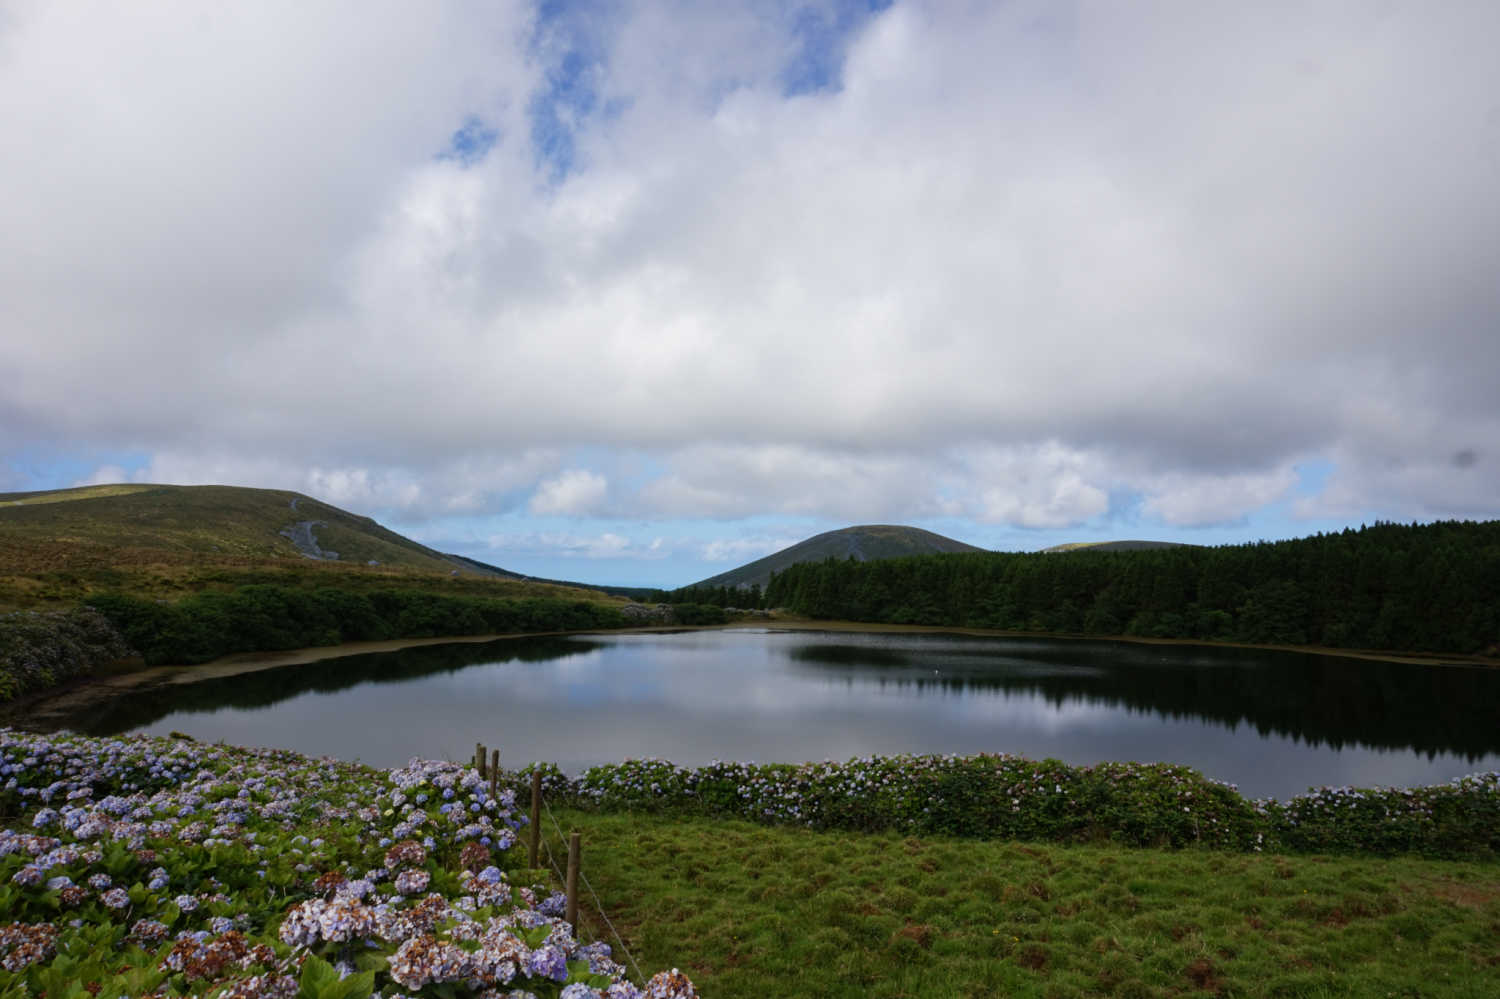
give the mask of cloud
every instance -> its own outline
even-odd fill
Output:
[[[894,516],[906,518],[943,513],[943,503],[931,490],[930,459],[922,456],[878,452],[848,453],[833,449],[782,445],[736,445],[710,444],[674,450],[662,456],[666,472],[640,487],[634,511],[655,518],[687,517],[737,518],[769,513],[797,516],[820,516],[855,521]]]
[[[1030,528],[1074,527],[1109,509],[1105,464],[1096,457],[1051,443],[1032,448],[984,449],[972,458],[978,489],[973,515],[983,522],[1004,523]]]
[[[803,540],[803,536],[786,536],[776,537],[760,536],[755,537],[714,540],[701,545],[701,558],[708,563],[729,562],[740,563],[749,562],[785,549]]]
[[[588,514],[599,510],[607,495],[608,483],[606,477],[584,469],[569,469],[554,477],[546,480],[539,485],[529,504],[532,513],[546,515]]]
[[[561,459],[555,451],[538,450],[512,455],[480,456],[428,469],[420,475],[408,467],[384,465],[340,465],[304,464],[293,460],[171,451],[156,454],[144,465],[129,472],[117,464],[104,464],[73,484],[82,485],[125,481],[182,485],[245,484],[302,492],[332,504],[363,512],[378,512],[415,524],[433,517],[498,512],[521,504],[520,493],[529,490],[539,477],[555,471]]]
[[[665,542],[659,538],[643,545],[618,533],[607,531],[596,534],[544,531],[519,534],[496,534],[484,539],[484,545],[489,551],[509,556],[548,556],[565,558],[653,560],[666,557],[671,553]]]
[[[825,41],[757,6],[630,2],[604,12],[520,5],[254,5],[205,20],[194,4],[164,5],[155,17],[38,3],[15,8],[0,36],[0,119],[26,149],[0,163],[0,215],[14,251],[0,259],[0,445],[152,454],[152,474],[219,475],[433,514],[530,508],[541,513],[733,519],[761,513],[858,521],[960,516],[1042,529],[1105,515],[1117,489],[1141,493],[1141,510],[1172,525],[1224,523],[1285,495],[1294,463],[1314,457],[1337,465],[1324,495],[1297,509],[1401,510],[1403,516],[1500,514],[1500,465],[1485,448],[1500,435],[1500,290],[1491,273],[1500,253],[1500,117],[1490,41],[1500,30],[1500,8],[1487,4],[1210,8],[1025,1],[1009,5],[904,3],[848,21],[827,13]],[[660,470],[635,479],[568,457],[589,450],[642,455]],[[453,135],[467,128],[485,141],[455,157]]]
[[[1150,492],[1142,505],[1146,512],[1160,516],[1167,524],[1192,527],[1226,523],[1237,520],[1256,510],[1284,498],[1298,481],[1296,470],[1289,465],[1269,471],[1207,477],[1193,477],[1172,473],[1155,479],[1149,483]]]

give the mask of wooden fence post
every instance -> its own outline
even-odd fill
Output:
[[[540,815],[542,788],[541,772],[539,768],[533,771],[532,778],[532,795],[530,817],[529,840],[529,866],[534,869],[538,867],[538,861],[540,825]]]
[[[566,902],[565,921],[574,928],[575,937],[577,933],[577,885],[579,873],[581,848],[580,833],[575,830],[570,833],[569,842],[566,887]]]
[[[489,772],[490,790],[490,794],[491,798],[497,797],[498,789],[500,766],[500,750],[496,749],[492,751],[490,770]]]
[[[485,766],[486,754],[484,744],[476,742],[475,754],[474,758],[475,762],[475,767],[482,779],[485,775]]]

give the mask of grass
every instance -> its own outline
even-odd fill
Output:
[[[1491,997],[1500,993],[1500,866],[1407,859],[1298,857],[902,837],[897,834],[822,833],[703,818],[562,811],[557,820],[583,833],[583,870],[641,967],[681,966],[706,996],[1013,997],[1325,996]]]

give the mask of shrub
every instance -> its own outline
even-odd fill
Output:
[[[0,701],[9,700],[25,692],[61,683],[132,655],[129,643],[104,615],[90,607],[60,612],[24,611],[0,615]]]
[[[1125,845],[1341,853],[1417,853],[1440,858],[1492,858],[1500,854],[1500,774],[1479,774],[1434,787],[1410,789],[1326,789],[1285,802],[1244,799],[1233,786],[1210,780],[1188,767],[1165,764],[1109,763],[1078,768],[1054,759],[1035,761],[1008,755],[950,756],[871,757],[799,765],[716,762],[697,768],[681,768],[661,759],[632,760],[590,768],[579,779],[566,781],[549,765],[548,797],[604,810],[682,810],[760,822],[797,824],[813,828],[1070,842],[1107,840]]]

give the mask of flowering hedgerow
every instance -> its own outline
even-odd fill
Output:
[[[818,829],[883,830],[990,838],[1075,841],[1107,840],[1144,847],[1201,845],[1220,849],[1387,853],[1412,852],[1441,857],[1489,857],[1500,853],[1500,774],[1478,774],[1433,787],[1410,789],[1320,789],[1284,802],[1246,799],[1231,785],[1207,779],[1188,767],[1165,764],[1105,763],[1085,768],[1006,755],[950,756],[872,757],[800,765],[715,762],[701,768],[681,768],[661,759],[633,760],[591,768],[575,781],[549,774],[549,795],[581,806],[608,809],[686,809],[762,822],[799,824]]]
[[[617,999],[696,996],[691,983],[673,969],[639,987],[627,980],[605,944],[579,942],[561,917],[563,899],[543,886],[511,884],[506,855],[523,823],[509,789],[494,795],[474,771],[456,764],[416,760],[390,772],[289,753],[137,737],[109,739],[33,735],[0,728],[0,914],[0,999],[43,994],[50,999],[91,996],[316,997],[323,999],[422,997]]]

